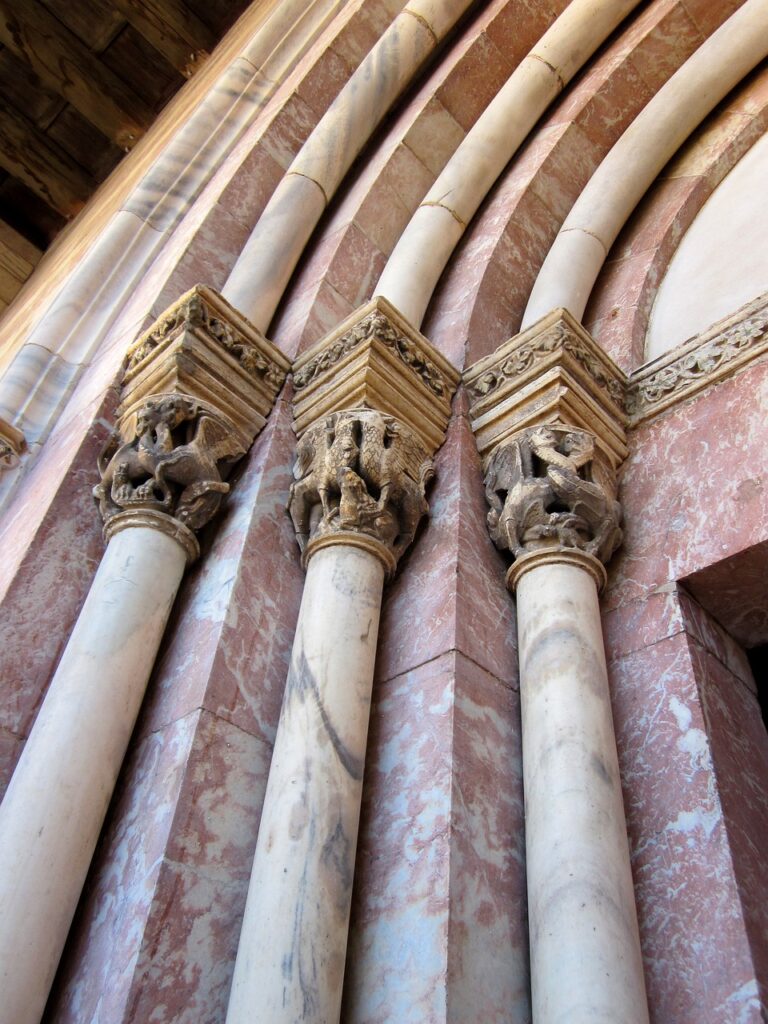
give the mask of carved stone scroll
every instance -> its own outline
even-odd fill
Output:
[[[542,425],[524,430],[495,449],[488,462],[485,477],[486,494],[490,507],[488,518],[489,532],[495,544],[518,558],[542,548],[577,549],[606,563],[621,542],[620,507],[616,499],[616,482],[610,466],[598,456],[593,436],[588,432],[564,426]]]
[[[429,511],[425,496],[426,487],[433,474],[432,461],[421,443],[412,432],[395,418],[374,410],[354,409],[329,415],[306,432],[299,440],[289,507],[299,545],[306,559],[314,548],[335,538],[359,543],[364,537],[376,543],[388,553],[384,559],[390,572],[413,539],[420,520]]]

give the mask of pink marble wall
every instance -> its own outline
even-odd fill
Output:
[[[767,825],[768,798],[765,789],[768,743],[743,651],[683,592],[676,589],[657,595],[638,633],[638,608],[622,608],[606,615],[605,624],[611,684],[651,1015],[653,1022],[760,1021],[768,970],[765,952],[765,910],[756,878],[762,859],[761,840]]]
[[[652,1017],[655,1022],[760,1021],[768,972],[765,947],[766,919],[757,876],[765,870],[764,839],[768,825],[768,742],[743,649],[676,581],[683,580],[725,624],[737,629],[747,609],[752,630],[742,640],[766,642],[768,631],[757,609],[763,581],[738,570],[741,563],[758,566],[768,533],[768,518],[761,491],[766,465],[762,441],[765,403],[768,398],[768,366],[758,364],[633,431],[620,494],[625,514],[625,543],[612,565],[604,601],[604,625]]]
[[[349,1024],[367,1024],[395,1020],[406,1022],[529,1021],[520,734],[513,604],[504,584],[504,564],[485,533],[485,504],[478,457],[460,394],[448,437],[436,461],[437,479],[431,497],[431,518],[385,596],[372,716],[342,1019]]]

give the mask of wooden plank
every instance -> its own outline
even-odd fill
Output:
[[[42,255],[42,250],[33,244],[11,226],[0,219],[0,244],[15,253],[28,264],[33,267],[38,263]]]
[[[157,113],[184,83],[184,78],[128,23],[119,35],[101,56],[102,61],[118,76],[130,76],[133,90]]]
[[[34,268],[34,264],[28,262],[21,257],[0,240],[0,268],[22,283],[28,278]]]
[[[199,18],[203,21],[219,40],[225,34],[249,5],[252,0],[185,0],[187,6],[196,13]]]
[[[4,268],[0,267],[0,301],[6,303],[10,303],[22,286],[23,282],[18,280],[7,272]]]
[[[0,166],[19,179],[38,196],[64,216],[71,216],[79,211],[95,187],[95,183],[82,168],[57,146],[40,133],[34,125],[10,109],[0,108]]]
[[[102,0],[42,0],[45,7],[68,29],[81,39],[92,52],[98,54],[112,41],[127,21],[120,12],[114,9],[113,5]]]
[[[0,0],[0,41],[29,63],[47,87],[54,89],[77,109],[85,118],[122,148],[131,148],[152,121],[152,115],[146,104],[78,39],[41,5],[23,0]]]
[[[0,219],[10,226],[35,246],[45,250],[67,222],[67,218],[55,210],[16,177],[7,175],[0,169],[5,180],[0,184]]]
[[[113,0],[113,4],[148,43],[185,77],[190,77],[208,57],[216,42],[213,34],[193,12],[180,0]]]
[[[6,47],[0,47],[0,94],[3,103],[14,107],[44,131],[66,104],[65,100],[53,91],[45,88],[32,68]]]
[[[121,159],[123,155],[122,151],[87,121],[71,106],[71,105],[67,104],[46,132],[47,137],[55,142],[97,181],[102,181]]]

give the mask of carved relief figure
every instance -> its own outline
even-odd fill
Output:
[[[588,432],[560,426],[540,426],[525,430],[495,451],[489,461],[485,477],[486,495],[489,503],[488,524],[491,536],[498,547],[510,550],[516,558],[549,540],[566,547],[576,547],[606,562],[621,542],[620,505],[613,497],[614,487],[608,471],[602,468],[596,456],[593,438]]]
[[[98,463],[103,480],[93,489],[104,520],[124,510],[140,508],[160,511],[174,516],[191,529],[199,529],[213,516],[229,486],[222,478],[221,470],[227,463],[242,454],[242,446],[231,430],[192,399],[179,395],[160,395],[147,400],[137,414],[136,436],[132,441],[118,445],[114,440]]]
[[[397,559],[412,540],[421,517],[428,511],[424,488],[432,475],[432,464],[418,440],[392,417],[370,410],[353,410],[333,414],[307,432],[299,441],[289,508],[301,550],[305,550],[309,539],[340,531],[362,532],[374,537],[391,548]]]

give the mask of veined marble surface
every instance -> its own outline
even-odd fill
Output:
[[[524,776],[533,1020],[567,1024],[648,1024],[648,1015],[621,788],[596,587],[589,573],[575,565],[543,564],[522,575],[516,588],[520,655]]]
[[[0,962],[2,973],[1,1024],[38,1024],[80,894],[176,592],[186,565],[186,552],[175,540],[155,529],[135,526],[112,537],[0,809]]]
[[[353,547],[338,545],[319,550],[310,560],[270,772],[235,969],[227,1024],[245,1024],[256,1020],[279,1024],[300,1021],[334,1024],[339,1018],[373,676],[384,571],[379,558]]]

